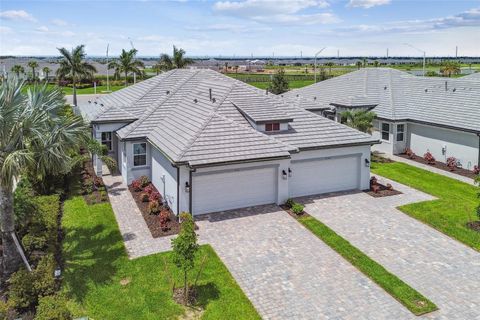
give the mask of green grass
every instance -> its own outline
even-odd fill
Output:
[[[77,89],[77,94],[94,94],[94,87],[90,87],[90,88]],[[70,87],[62,87],[64,94],[69,95],[73,94],[73,89]],[[101,94],[102,92],[107,90],[107,86],[97,86],[97,94]],[[110,86],[110,91],[116,91],[121,89],[125,87],[123,86]],[[24,93],[31,85],[25,85],[23,89]],[[56,85],[50,84],[47,86],[52,88]]]
[[[410,204],[399,207],[401,211],[427,224],[453,238],[469,246],[480,252],[480,233],[473,231],[465,225],[472,220],[478,220],[475,215],[475,209],[479,202],[477,195],[478,188],[463,182],[402,163],[395,162],[393,163],[372,163],[372,172],[429,194],[439,198],[438,200],[429,201]]]
[[[306,86],[313,84],[315,82],[312,80],[296,80],[294,81],[289,81],[289,88],[292,89],[300,88]],[[262,89],[266,89],[269,87],[270,83],[268,82],[249,82],[247,83],[258,88]]]
[[[348,261],[376,283],[413,313],[416,315],[424,314],[438,309],[436,305],[414,289],[359,250],[320,221],[310,216],[305,216],[296,219],[303,225]]]
[[[118,227],[109,203],[88,206],[82,197],[77,196],[66,201],[64,205],[64,215],[62,223],[65,233],[63,247],[65,262],[63,289],[71,298],[70,306],[76,316],[87,315],[92,318],[105,320],[112,319],[169,319],[176,318],[184,313],[185,309],[172,300],[168,274],[174,271],[177,287],[181,284],[180,276],[171,262],[170,253],[156,254],[132,260],[128,259]],[[212,248],[207,246],[202,246],[197,257],[199,261],[203,256],[207,257],[205,267],[198,283],[199,296],[198,305],[205,310],[201,319],[260,319],[258,314]],[[119,283],[123,278],[130,281],[126,286]],[[164,270],[166,264],[169,271]]]

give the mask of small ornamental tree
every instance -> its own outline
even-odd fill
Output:
[[[194,268],[195,264],[195,257],[199,247],[197,243],[197,235],[195,232],[195,225],[192,216],[186,212],[180,213],[181,227],[179,234],[176,238],[172,239],[173,259],[174,264],[183,272],[184,284],[183,294],[184,298],[184,304],[188,304],[188,272]]]
[[[268,89],[271,92],[275,94],[281,94],[289,90],[289,85],[287,80],[285,76],[285,72],[283,68],[277,71],[274,75]]]

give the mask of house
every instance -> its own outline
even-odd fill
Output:
[[[376,114],[373,137],[381,140],[381,144],[375,145],[373,149],[389,154],[400,154],[408,147],[416,154],[422,156],[428,151],[439,161],[446,162],[447,157],[455,157],[463,168],[471,170],[480,163],[480,79],[474,75],[459,78],[417,77],[401,71],[387,68],[367,68],[288,92],[284,96],[284,101],[289,101],[295,105],[338,121],[340,112],[349,109],[363,109],[373,110]]]
[[[125,182],[129,183],[143,175],[149,176],[174,213],[185,211],[200,214],[269,203],[283,204],[288,198],[337,191],[369,188],[370,145],[379,142],[375,138],[282,101],[279,97],[208,69],[179,69],[164,73],[126,88],[81,105],[80,109],[91,124],[94,137],[107,146],[113,156],[118,160],[119,170]],[[102,166],[100,159],[94,159],[97,174],[101,174]]]

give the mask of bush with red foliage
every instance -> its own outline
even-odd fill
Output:
[[[406,148],[404,152],[410,159],[414,159],[415,158],[415,154],[410,148]]]
[[[157,201],[151,201],[148,206],[148,212],[151,214],[158,214],[160,211],[161,207],[159,202]]]
[[[136,180],[134,180],[131,185],[134,190],[135,191],[137,192],[142,191],[142,187],[140,181]]]
[[[149,195],[146,193],[142,193],[140,196],[141,201],[144,202],[149,202]]]
[[[376,185],[372,185],[371,188],[371,189],[374,193],[378,193],[380,191],[380,187],[377,183]]]
[[[454,157],[448,157],[446,161],[446,164],[450,171],[454,171],[456,169],[457,165],[457,159]]]
[[[377,179],[375,176],[372,176],[370,180],[370,186],[376,185],[378,184]]]
[[[160,226],[163,232],[168,230],[168,221],[170,220],[169,213],[167,210],[163,210],[160,214],[159,218],[160,220]]]
[[[140,183],[142,188],[143,188],[149,185],[150,184],[150,180],[147,176],[143,175],[141,176],[140,176],[138,180],[139,180]]]
[[[423,157],[425,161],[429,164],[435,164],[436,161],[432,154],[428,151],[424,154],[424,157]]]
[[[393,191],[391,190],[393,190],[393,186],[389,183],[388,182],[386,186],[387,190]]]
[[[155,191],[153,191],[149,196],[149,201],[157,201],[159,202],[161,198],[161,196],[159,192]]]
[[[478,174],[476,175],[480,174],[480,166],[475,165],[473,168],[473,169],[474,174]]]
[[[144,193],[145,192],[149,195],[153,193],[154,191],[155,193],[155,189],[153,185],[151,184],[147,185],[144,189]]]

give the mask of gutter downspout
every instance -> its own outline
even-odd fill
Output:
[[[480,133],[477,133],[477,135],[479,139],[479,144],[478,155],[478,159],[477,166],[480,167]]]
[[[193,188],[192,183],[192,172],[196,171],[196,169],[192,168],[190,168],[189,175],[189,183],[190,187],[189,198],[189,210],[192,217],[193,219],[193,215],[192,208],[193,208],[192,199]]]
[[[177,171],[177,220],[179,216],[179,212],[180,198],[179,200],[180,192],[180,170],[178,166],[176,167]]]

